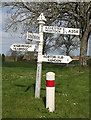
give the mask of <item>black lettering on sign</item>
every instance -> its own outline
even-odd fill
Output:
[[[71,30],[67,31],[70,33],[71,33]]]
[[[76,33],[78,33],[78,30],[76,30]]]
[[[56,57],[60,59],[60,56]]]
[[[16,51],[16,48],[13,49]]]
[[[50,59],[47,60],[50,61]]]
[[[61,59],[63,59],[63,56],[61,56]]]
[[[78,33],[78,30],[70,30],[67,32],[72,33]]]
[[[26,47],[26,45],[21,45],[21,47]]]
[[[45,55],[42,57],[47,58],[47,56]]]
[[[56,58],[56,56],[53,56],[53,58]]]
[[[67,34],[67,30],[66,32],[64,27],[63,29],[63,34]]]
[[[61,63],[61,60],[55,59],[50,59],[49,57],[48,62],[59,63]]]
[[[45,28],[45,31],[47,31],[47,25]]]
[[[47,58],[50,58],[50,56],[47,56]]]

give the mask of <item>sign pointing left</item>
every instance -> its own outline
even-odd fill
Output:
[[[13,44],[9,47],[14,51],[34,51],[36,45],[34,44]]]

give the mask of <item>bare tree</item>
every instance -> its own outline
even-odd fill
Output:
[[[24,53],[23,53],[20,51],[14,51],[10,49],[7,54],[7,56],[11,56],[13,58],[14,62],[15,62],[20,59],[20,56],[22,58]]]
[[[61,16],[65,16],[63,18],[68,21],[70,22],[70,25],[71,23],[73,27],[76,27],[80,28],[80,38],[81,42],[80,51],[80,65],[87,65],[86,57],[87,55],[87,49],[88,39],[90,35],[90,27],[91,13],[90,15],[91,11],[91,7],[90,4],[91,6],[90,2],[78,2],[74,3],[64,3],[64,5],[62,4],[60,4],[60,8],[61,10],[59,11],[64,11],[60,13]]]
[[[8,24],[7,29],[13,27],[15,31],[20,23],[21,23],[22,26],[25,32],[27,30],[31,32],[32,31],[38,31],[38,27],[37,18],[41,12],[44,12],[45,17],[47,18],[47,22],[46,25],[51,25],[64,26],[76,28],[80,28],[80,35],[79,37],[81,42],[80,51],[80,63],[81,65],[85,65],[87,64],[86,60],[87,52],[87,47],[88,39],[90,35],[90,22],[91,16],[90,12],[91,12],[90,2],[82,2],[64,3],[50,2],[42,3],[44,2],[36,3],[20,2],[16,2],[8,3],[7,2],[3,4],[3,7],[7,6],[10,7],[10,11],[7,11],[11,13],[10,23]],[[44,49],[48,50],[47,49],[46,44],[48,39],[44,41]],[[67,42],[66,43],[67,45]]]
[[[58,35],[60,36],[56,38],[55,45],[54,49],[59,49],[61,52],[62,54],[62,52],[66,54],[68,56],[70,56],[70,52],[75,50],[79,48],[80,46],[80,41],[77,36],[77,39],[75,36],[67,35],[60,35],[62,36]]]

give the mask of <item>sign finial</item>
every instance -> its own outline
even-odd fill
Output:
[[[46,19],[44,15],[43,14],[42,12],[39,17],[36,19],[39,21],[46,21]]]

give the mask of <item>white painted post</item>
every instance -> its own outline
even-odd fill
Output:
[[[40,94],[41,82],[41,76],[42,66],[42,62],[39,61],[39,59],[42,55],[43,45],[43,25],[46,23],[43,21],[47,21],[46,20],[42,12],[41,14],[38,18],[37,20],[39,21],[39,32],[40,40],[38,53],[38,57],[37,66],[36,79],[35,93],[35,98],[40,98]]]
[[[55,73],[51,72],[47,72],[49,73],[46,73],[46,108],[49,108],[49,111],[52,112],[55,110]]]

